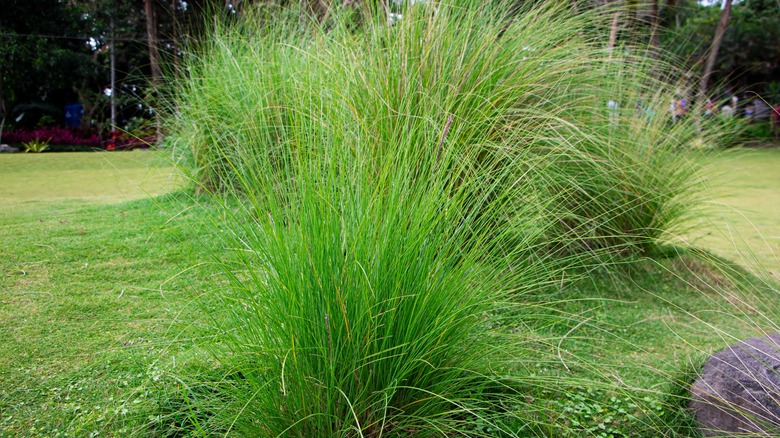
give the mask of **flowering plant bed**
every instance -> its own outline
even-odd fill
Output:
[[[17,130],[4,133],[2,139],[4,143],[19,145],[35,142],[47,142],[50,146],[46,151],[57,152],[75,152],[92,151],[96,149],[105,150],[131,150],[141,148],[149,148],[157,142],[153,133],[143,132],[139,135],[133,132],[113,131],[107,137],[102,137],[94,132],[77,129],[58,127],[41,127],[33,130]]]
[[[32,130],[17,130],[8,132],[3,134],[3,141],[12,144],[20,144],[35,141],[45,141],[53,145],[67,145],[91,148],[102,148],[102,139],[98,134],[91,132],[75,129],[52,126],[53,127],[44,127]]]

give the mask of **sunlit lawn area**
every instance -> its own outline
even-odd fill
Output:
[[[124,153],[85,153],[9,154],[0,156],[0,180],[3,188],[0,194],[3,216],[14,210],[43,206],[56,201],[61,205],[112,204],[151,197],[171,191],[182,182],[182,178],[172,166],[166,156],[148,152]],[[711,196],[706,206],[707,216],[702,219],[703,227],[695,227],[685,240],[731,260],[746,262],[752,252],[762,265],[773,271],[780,270],[780,262],[776,257],[780,248],[780,171],[780,149],[748,149],[731,151],[706,160]]]
[[[0,436],[56,436],[67,431],[80,437],[95,430],[82,428],[82,424],[99,425],[102,417],[115,416],[119,398],[134,395],[140,381],[146,381],[151,364],[179,333],[171,327],[179,312],[193,300],[195,271],[188,270],[198,263],[198,248],[184,237],[197,225],[188,220],[194,211],[170,219],[181,206],[174,198],[158,203],[149,198],[177,187],[176,172],[157,153],[67,153],[0,155],[0,255],[0,419]],[[121,436],[119,424],[113,422],[112,432]]]
[[[87,202],[94,204],[111,204],[167,193],[179,184],[181,180],[167,158],[160,153],[137,151],[136,152],[82,153],[8,154],[0,156],[0,179],[2,186],[0,197],[4,210],[11,208],[28,207],[34,204],[67,200]]]
[[[776,280],[780,278],[780,190],[780,148],[765,149],[746,149],[732,150],[707,160],[707,171],[710,181],[711,200],[705,205],[706,215],[690,232],[686,240],[695,246],[710,250],[716,254],[750,266],[756,262],[773,274]]]
[[[155,153],[0,155],[0,199],[0,270],[0,436],[84,436],[93,433],[121,436],[144,429],[160,435],[175,429],[178,422],[165,416],[174,414],[180,370],[201,364],[191,328],[200,318],[194,299],[207,288],[210,234],[217,231],[208,219],[208,207],[194,206],[187,196],[171,195],[148,199],[174,189],[181,183],[172,167]],[[669,259],[643,263],[614,275],[603,275],[551,294],[555,298],[575,299],[556,306],[572,316],[571,324],[542,328],[561,337],[558,368],[540,369],[540,373],[583,373],[580,358],[597,358],[615,367],[614,379],[623,379],[627,387],[662,389],[665,379],[681,378],[677,370],[723,343],[709,323],[738,338],[761,332],[766,326],[761,320],[767,313],[745,320],[745,309],[731,306],[714,293],[708,295],[684,286],[679,277],[717,283],[720,277],[699,265]],[[743,240],[768,268],[774,269],[780,227],[778,223],[780,150],[756,150],[714,158],[711,165],[723,175],[713,179],[713,191],[720,203],[733,207],[722,209],[708,229],[698,228],[695,243],[724,257],[740,257],[728,239]],[[759,296],[751,298],[758,308],[769,313],[773,307]],[[619,403],[612,407],[617,411],[626,407]],[[604,421],[604,415],[586,421]]]

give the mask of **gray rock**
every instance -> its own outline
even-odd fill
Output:
[[[764,337],[751,338],[731,346],[713,355],[706,361],[700,376],[692,386],[690,407],[704,436],[780,436],[780,352],[780,334],[771,334]]]
[[[10,145],[4,144],[0,144],[0,153],[14,153],[19,152],[19,148],[8,146]]]

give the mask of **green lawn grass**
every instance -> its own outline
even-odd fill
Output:
[[[72,153],[19,154],[0,154],[0,200],[4,210],[17,207],[21,204],[44,203],[61,200],[87,201],[94,203],[110,204],[157,195],[168,192],[182,182],[179,174],[173,170],[168,159],[160,153],[151,152],[101,153],[76,152]]]
[[[709,179],[711,200],[704,207],[705,213],[683,239],[690,244],[709,250],[718,255],[758,270],[767,270],[776,280],[780,278],[780,177],[780,148],[765,149],[734,149],[705,160]]]
[[[202,226],[202,212],[192,207],[170,219],[184,207],[175,195],[157,201],[141,200],[110,206],[96,205],[94,201],[84,201],[80,206],[70,202],[52,201],[4,213],[0,239],[2,250],[0,289],[0,357],[0,435],[38,435],[57,436],[58,432],[85,435],[102,428],[103,419],[114,418],[107,430],[120,436],[124,419],[145,396],[147,384],[188,342],[181,330],[194,320],[190,312],[204,272],[198,265],[210,259],[205,250],[191,239],[193,229],[205,237],[210,231]]]
[[[144,429],[158,435],[175,431],[182,421],[174,415],[186,400],[177,377],[182,369],[203,366],[194,336],[200,313],[194,302],[209,285],[210,237],[215,231],[208,206],[197,204],[181,192],[152,199],[127,200],[165,191],[161,185],[144,186],[150,175],[173,175],[152,153],[125,154],[57,154],[2,156],[2,186],[18,188],[5,192],[0,217],[0,373],[0,435],[17,436],[125,436]],[[733,340],[767,332],[779,315],[767,288],[745,288],[698,259],[686,256],[638,260],[629,265],[596,273],[588,279],[538,297],[540,311],[571,315],[570,322],[534,328],[540,336],[559,336],[558,364],[540,366],[539,374],[567,374],[614,379],[660,410],[672,411],[661,399],[670,381],[685,378],[684,369],[699,365],[703,356]],[[723,179],[714,179],[713,188],[725,203],[745,208],[751,221],[766,236],[780,235],[770,210],[773,182],[780,154],[772,149],[715,158],[711,165],[726,171]],[[629,423],[631,419],[620,413],[629,403],[584,387],[560,398],[571,416],[596,428],[610,415]],[[716,229],[698,240],[715,253],[728,255]],[[604,371],[592,375],[585,365],[595,359],[605,364]],[[595,405],[606,409],[598,415],[587,413]],[[120,174],[126,182],[107,188]],[[737,180],[739,186],[722,187],[727,180]],[[751,228],[734,226],[742,233]],[[20,181],[39,181],[28,186]]]
[[[100,427],[101,418],[122,417],[124,401],[138,400],[137,388],[153,370],[163,351],[170,353],[172,340],[180,339],[175,322],[198,292],[196,264],[207,256],[187,236],[198,224],[191,221],[199,212],[192,207],[172,220],[174,214],[185,208],[176,195],[152,200],[147,196],[166,192],[176,186],[175,173],[157,153],[72,154],[0,155],[0,184],[2,188],[0,214],[0,335],[0,436],[56,436],[61,433],[87,435]],[[121,422],[114,422],[111,430],[120,436]]]

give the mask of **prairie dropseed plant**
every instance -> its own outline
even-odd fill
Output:
[[[367,14],[357,27],[335,14],[314,25],[295,11],[263,9],[230,29],[218,30],[200,58],[192,61],[171,128],[171,141],[181,149],[195,182],[222,204],[228,229],[222,262],[227,280],[216,292],[217,310],[212,316],[220,341],[210,347],[226,377],[213,385],[218,412],[197,426],[203,430],[269,436],[525,435],[544,432],[552,406],[530,405],[537,388],[556,380],[562,389],[574,378],[540,377],[526,368],[527,357],[544,357],[558,341],[530,334],[523,294],[557,283],[561,267],[581,267],[591,256],[560,248],[644,251],[680,214],[694,172],[674,154],[693,135],[689,124],[667,129],[662,119],[665,84],[651,75],[650,62],[640,54],[616,61],[605,52],[597,14],[574,14],[561,5],[513,10],[480,2],[428,3],[408,8],[394,26]],[[642,113],[624,110],[643,98]]]

